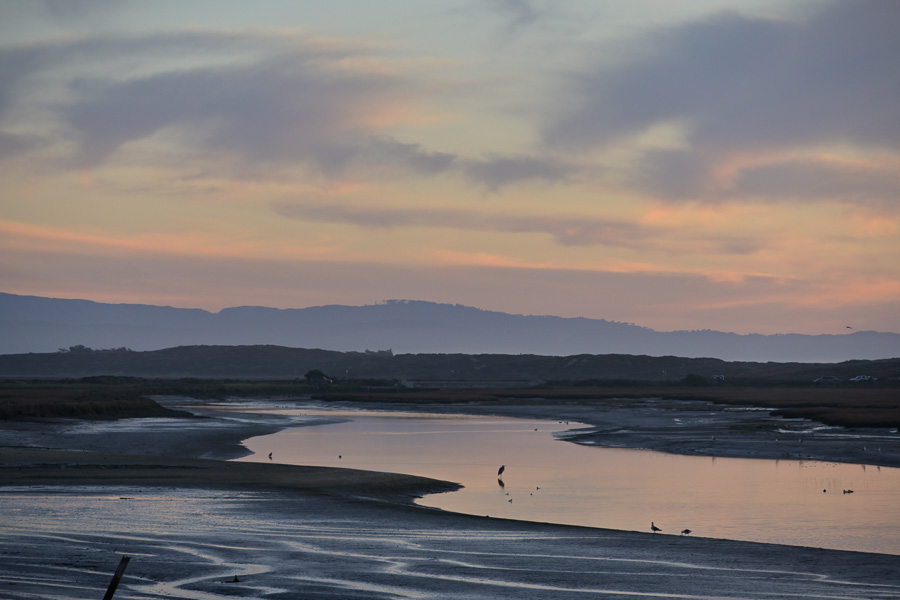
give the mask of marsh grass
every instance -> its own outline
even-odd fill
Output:
[[[740,387],[710,386],[696,387],[649,385],[628,385],[624,386],[538,388],[530,389],[435,390],[386,393],[358,393],[342,392],[321,395],[323,399],[353,401],[376,400],[382,402],[455,404],[545,400],[574,404],[590,404],[652,397],[677,401],[706,401],[735,406],[752,406],[772,409],[774,415],[790,418],[806,418],[827,424],[851,427],[900,427],[900,388],[820,388],[753,386]]]
[[[657,398],[675,401],[711,401],[719,404],[768,408],[776,415],[791,418],[807,418],[827,424],[854,427],[900,427],[900,387],[884,387],[704,386],[667,385],[630,383],[626,385],[540,387],[530,388],[430,389],[379,390],[368,386],[318,386],[296,381],[241,381],[192,379],[170,380],[145,380],[137,378],[89,378],[78,380],[0,381],[0,420],[63,417],[101,419],[136,417],[188,417],[192,415],[164,408],[148,397],[155,395],[178,395],[206,399],[236,397],[277,397],[282,400],[315,398],[322,401],[383,402],[401,404],[464,404],[468,403],[553,402],[576,404],[591,404],[634,399]]]
[[[71,388],[59,387],[48,388],[26,388],[0,389],[0,419],[5,420],[56,418],[108,419],[143,417],[191,417],[188,413],[168,409],[134,391],[84,387]]]

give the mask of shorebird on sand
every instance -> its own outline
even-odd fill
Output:
[[[687,535],[691,533],[691,530],[689,529],[683,529],[681,532],[682,535]]]
[[[660,532],[662,531],[661,528],[657,527],[654,522],[651,522],[651,531],[654,533]]]

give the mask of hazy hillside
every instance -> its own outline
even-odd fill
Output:
[[[327,306],[288,310],[259,307],[228,308],[215,314],[204,310],[141,305],[113,304],[0,294],[0,354],[50,352],[79,345],[100,349],[123,347],[138,351],[193,345],[274,345],[296,348],[315,348],[338,351],[362,351],[368,349],[392,349],[394,353],[529,354],[560,356],[583,354],[623,354],[717,358],[725,360],[823,362],[900,357],[900,334],[857,331],[840,335],[740,335],[713,331],[661,332],[630,324],[595,319],[513,315],[462,306],[416,301],[395,301],[369,306]]]

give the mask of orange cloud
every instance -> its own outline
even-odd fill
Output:
[[[442,266],[470,266],[504,268],[543,269],[558,269],[561,267],[552,263],[523,260],[501,255],[483,252],[470,252],[447,250],[437,250],[432,254]]]
[[[156,233],[124,236],[117,236],[80,232],[46,226],[39,226],[9,221],[0,221],[0,232],[2,236],[2,246],[11,251],[52,252],[65,252],[69,254],[98,254],[105,255],[115,253],[223,258],[247,258],[256,257],[274,259],[295,257],[299,253],[306,257],[322,259],[334,258],[335,248],[328,244],[307,243],[288,247],[281,243],[272,244],[255,240],[240,240],[197,233],[177,234]]]
[[[826,313],[840,307],[846,307],[874,305],[900,300],[900,281],[883,277],[846,276],[835,280],[802,282],[797,278],[774,280],[777,285],[743,291],[740,297],[721,298],[707,302],[699,301],[695,307],[702,310],[751,307],[756,305],[777,304],[806,308],[812,311]]]
[[[678,205],[658,202],[648,206],[640,217],[639,222],[645,225],[666,228],[679,228],[688,226],[714,227],[727,225],[737,216],[756,210],[755,208],[730,204],[726,205],[716,205],[696,203]]]
[[[862,305],[873,304],[892,300],[900,302],[900,280],[895,279],[884,276],[857,276],[849,275],[828,282],[822,285],[821,291],[810,297],[804,299],[804,303],[821,307],[833,306]]]
[[[696,268],[664,265],[647,261],[632,261],[624,259],[614,259],[604,260],[601,265],[574,265],[569,262],[562,264],[551,261],[531,261],[485,252],[467,252],[447,250],[439,250],[432,254],[442,266],[469,266],[583,272],[652,275],[663,275],[700,277],[714,283],[725,283],[739,285],[747,283],[751,279],[772,281],[780,283],[798,280],[793,277],[787,277],[764,272],[748,272],[721,270],[712,270],[700,267]],[[753,299],[750,304],[757,303]]]
[[[882,215],[853,215],[851,219],[853,230],[859,237],[874,238],[881,238],[895,236],[900,232],[900,226],[897,218],[889,217]]]
[[[86,169],[81,169],[79,172],[79,180],[83,188],[89,189],[95,187],[95,184],[92,173]]]

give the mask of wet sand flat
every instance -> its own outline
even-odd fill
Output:
[[[235,440],[279,427],[278,422],[234,423],[216,429],[187,421],[181,430],[96,437],[67,435],[65,425],[16,426],[5,431],[0,452],[0,598],[99,598],[123,553],[133,557],[115,598],[576,598],[667,597],[694,598],[900,598],[900,558],[894,556],[541,524],[453,514],[412,506],[411,498],[450,487],[435,480],[363,471],[235,462],[196,458],[202,455],[235,454]]]

